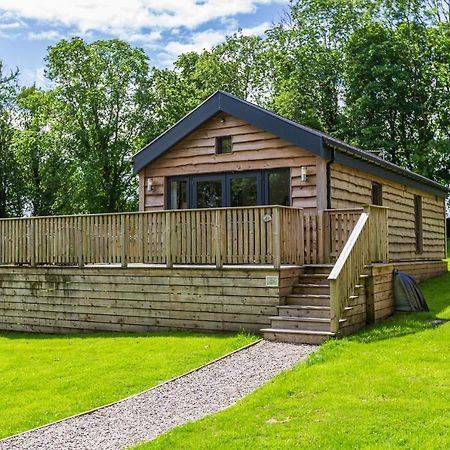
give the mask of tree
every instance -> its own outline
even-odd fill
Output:
[[[33,86],[22,90],[17,100],[18,112],[20,126],[14,134],[13,143],[14,148],[21,165],[26,189],[26,199],[29,211],[35,216],[59,214],[66,214],[72,212],[73,206],[71,199],[73,192],[70,181],[73,171],[73,166],[63,144],[64,140],[64,133],[56,113],[60,108],[56,101],[54,90],[43,91]]]
[[[225,42],[214,47],[210,50],[205,50],[199,53],[191,52],[180,55],[175,62],[173,69],[153,69],[151,79],[153,106],[153,133],[151,137],[155,137],[177,121],[217,90],[223,90],[240,97],[264,105],[270,90],[270,67],[266,59],[265,48],[265,43],[260,37],[243,35],[241,31],[226,38]]]
[[[137,194],[136,178],[132,172],[131,157],[144,143],[143,138],[150,124],[151,113],[148,84],[148,59],[142,49],[133,48],[126,43],[118,40],[98,41],[89,44],[80,38],[74,38],[68,41],[64,39],[49,49],[46,73],[49,79],[55,83],[55,97],[61,106],[59,121],[63,123],[66,136],[67,150],[73,156],[77,169],[73,176],[80,188],[77,193],[77,204],[80,211],[92,213],[97,212],[115,212],[136,208]]]
[[[17,83],[18,71],[6,73],[2,62],[0,60],[0,218],[12,216],[17,216],[23,214],[23,187],[21,173],[16,156],[11,145],[14,132],[13,124],[14,110],[14,102],[17,92],[18,87]]]

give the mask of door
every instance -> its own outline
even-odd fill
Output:
[[[217,175],[215,176],[196,176],[191,178],[191,186],[192,200],[191,198],[192,208],[214,208],[223,207],[226,205],[225,192],[225,177],[221,175]]]
[[[236,207],[257,206],[262,204],[262,194],[261,173],[256,171],[248,173],[241,173],[231,174],[227,176],[227,183],[228,195],[227,206]]]

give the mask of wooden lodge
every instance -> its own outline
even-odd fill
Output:
[[[346,335],[394,313],[392,274],[395,267],[413,275],[419,281],[445,272],[446,238],[445,211],[446,188],[419,175],[321,133],[288,120],[219,90],[175,125],[140,151],[134,158],[134,168],[139,177],[140,212],[134,213],[6,219],[0,220],[0,329],[63,332],[99,330],[138,331],[161,329],[237,330],[242,329],[263,333],[266,338],[298,342],[321,342],[333,336]]]

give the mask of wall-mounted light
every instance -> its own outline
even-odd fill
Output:
[[[151,178],[147,178],[147,192],[153,192],[154,190],[153,179]]]
[[[308,178],[307,173],[307,166],[302,166],[300,176],[301,174],[301,180],[302,182],[306,182]]]
[[[225,123],[225,118],[223,117],[221,117],[220,122],[221,123],[223,123],[221,124]]]

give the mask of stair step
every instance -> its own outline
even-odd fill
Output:
[[[281,316],[300,317],[309,317],[330,318],[330,306],[299,305],[288,305],[286,306],[278,306],[279,313]]]
[[[270,317],[271,321],[271,327],[279,329],[298,329],[318,331],[330,331],[330,325],[331,321],[330,318],[306,317],[277,316],[272,316],[274,317]],[[341,318],[340,323],[344,323],[346,320]]]
[[[308,274],[314,274],[318,273],[322,274],[326,273],[329,275],[333,267],[333,264],[314,264],[310,265],[304,265],[303,268],[305,273]]]
[[[309,274],[303,274],[299,275],[299,282],[302,283],[309,283],[318,284],[322,285],[329,286],[329,282],[328,280],[329,274],[325,273],[319,273],[313,274],[307,273]]]
[[[286,297],[286,304],[289,305],[315,306],[329,306],[330,302],[330,296],[323,294],[291,294]]]
[[[329,292],[329,285],[324,284],[306,283],[300,283],[293,286],[293,293],[296,294],[296,293],[301,294],[328,294]]]
[[[284,329],[272,328],[267,328],[261,330],[265,339],[273,341],[277,341],[301,344],[320,344],[335,336],[335,334],[331,332],[324,331],[304,330]]]

